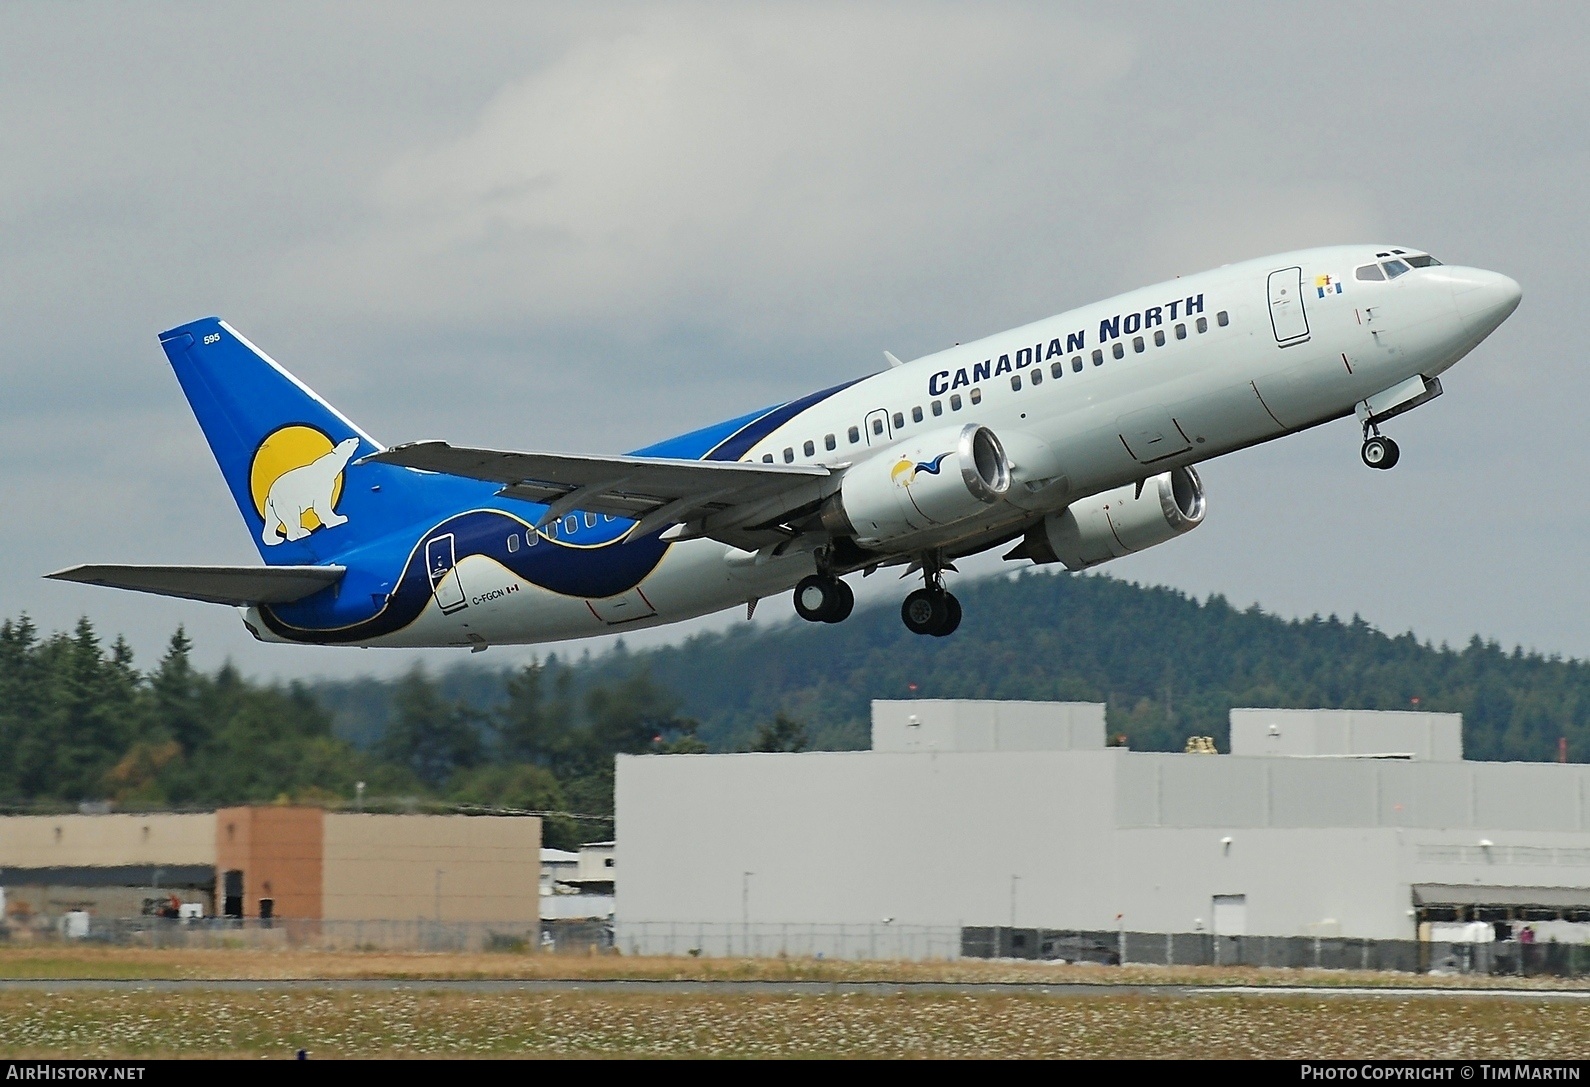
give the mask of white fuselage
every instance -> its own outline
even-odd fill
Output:
[[[1147,287],[887,369],[838,392],[796,416],[746,453],[742,460],[846,465],[884,454],[929,431],[975,422],[994,430],[1013,463],[1011,496],[970,520],[892,544],[892,555],[965,554],[1010,539],[1046,514],[1085,497],[1353,413],[1355,406],[1418,375],[1432,379],[1471,350],[1517,306],[1517,284],[1492,272],[1447,266],[1422,267],[1386,282],[1354,279],[1355,268],[1372,263],[1390,247],[1352,246],[1301,251],[1237,264]],[[415,623],[373,645],[512,644],[568,639],[695,617],[786,591],[815,568],[811,551],[748,553],[705,538],[677,542],[628,600],[591,601],[555,594],[525,582],[491,559],[475,555],[459,561],[457,578],[472,606],[447,616],[434,601]]]

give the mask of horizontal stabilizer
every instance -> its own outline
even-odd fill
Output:
[[[206,602],[238,606],[291,603],[325,589],[341,579],[347,568],[339,566],[289,566],[255,567],[154,565],[100,565],[75,566],[44,575],[51,579],[112,587]]]

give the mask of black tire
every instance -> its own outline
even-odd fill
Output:
[[[946,592],[942,594],[945,607],[945,619],[938,629],[931,633],[936,637],[945,637],[953,633],[959,627],[962,617],[962,609],[957,599],[951,594]]]
[[[797,613],[801,618],[809,622],[823,622],[827,613],[833,608],[835,594],[833,588],[834,580],[815,574],[802,579],[794,589],[794,606]]]
[[[1394,465],[1397,457],[1397,446],[1389,439],[1378,435],[1365,440],[1361,449],[1361,459],[1366,466],[1381,470],[1388,469]]]
[[[829,623],[840,623],[849,617],[853,610],[855,600],[853,592],[849,586],[842,580],[835,578],[831,581],[835,590],[832,605],[828,613],[824,615],[823,621]]]
[[[1400,458],[1400,449],[1396,442],[1388,437],[1383,440],[1388,449],[1388,455],[1381,465],[1382,469],[1388,470],[1394,467],[1398,462]]]
[[[907,596],[901,607],[902,620],[909,631],[919,635],[931,635],[942,626],[948,613],[944,600],[947,594],[924,588],[916,590]]]

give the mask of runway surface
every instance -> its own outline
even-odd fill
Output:
[[[1216,996],[1411,999],[1475,998],[1590,1001],[1590,990],[1486,988],[1274,986],[972,982],[851,982],[779,981],[479,979],[0,979],[0,991],[118,991],[137,992],[232,991],[414,991],[482,993],[504,992],[677,994],[838,995],[1016,995],[1105,998],[1115,996],[1190,998]]]

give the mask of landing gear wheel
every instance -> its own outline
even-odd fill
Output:
[[[902,605],[901,612],[903,623],[914,634],[942,637],[951,633],[958,627],[961,616],[961,609],[957,600],[950,594],[940,589],[922,588],[908,595]]]
[[[1386,470],[1394,467],[1400,456],[1399,446],[1391,439],[1380,435],[1375,435],[1364,440],[1361,452],[1361,457],[1365,465],[1374,469]]]
[[[908,630],[917,635],[931,635],[942,625],[947,616],[947,610],[944,600],[946,594],[938,590],[924,588],[913,591],[905,598],[901,608],[902,619]]]
[[[854,596],[847,584],[837,578],[815,574],[802,579],[794,589],[794,604],[797,615],[810,622],[837,623],[848,617],[854,607]]]
[[[945,591],[943,595],[946,611],[946,617],[942,626],[931,633],[936,637],[944,637],[953,633],[960,624],[962,616],[962,610],[957,598]]]
[[[834,577],[833,584],[837,591],[833,609],[824,617],[823,621],[828,623],[835,624],[842,622],[849,617],[853,610],[855,600],[853,592],[849,586],[842,580]]]

